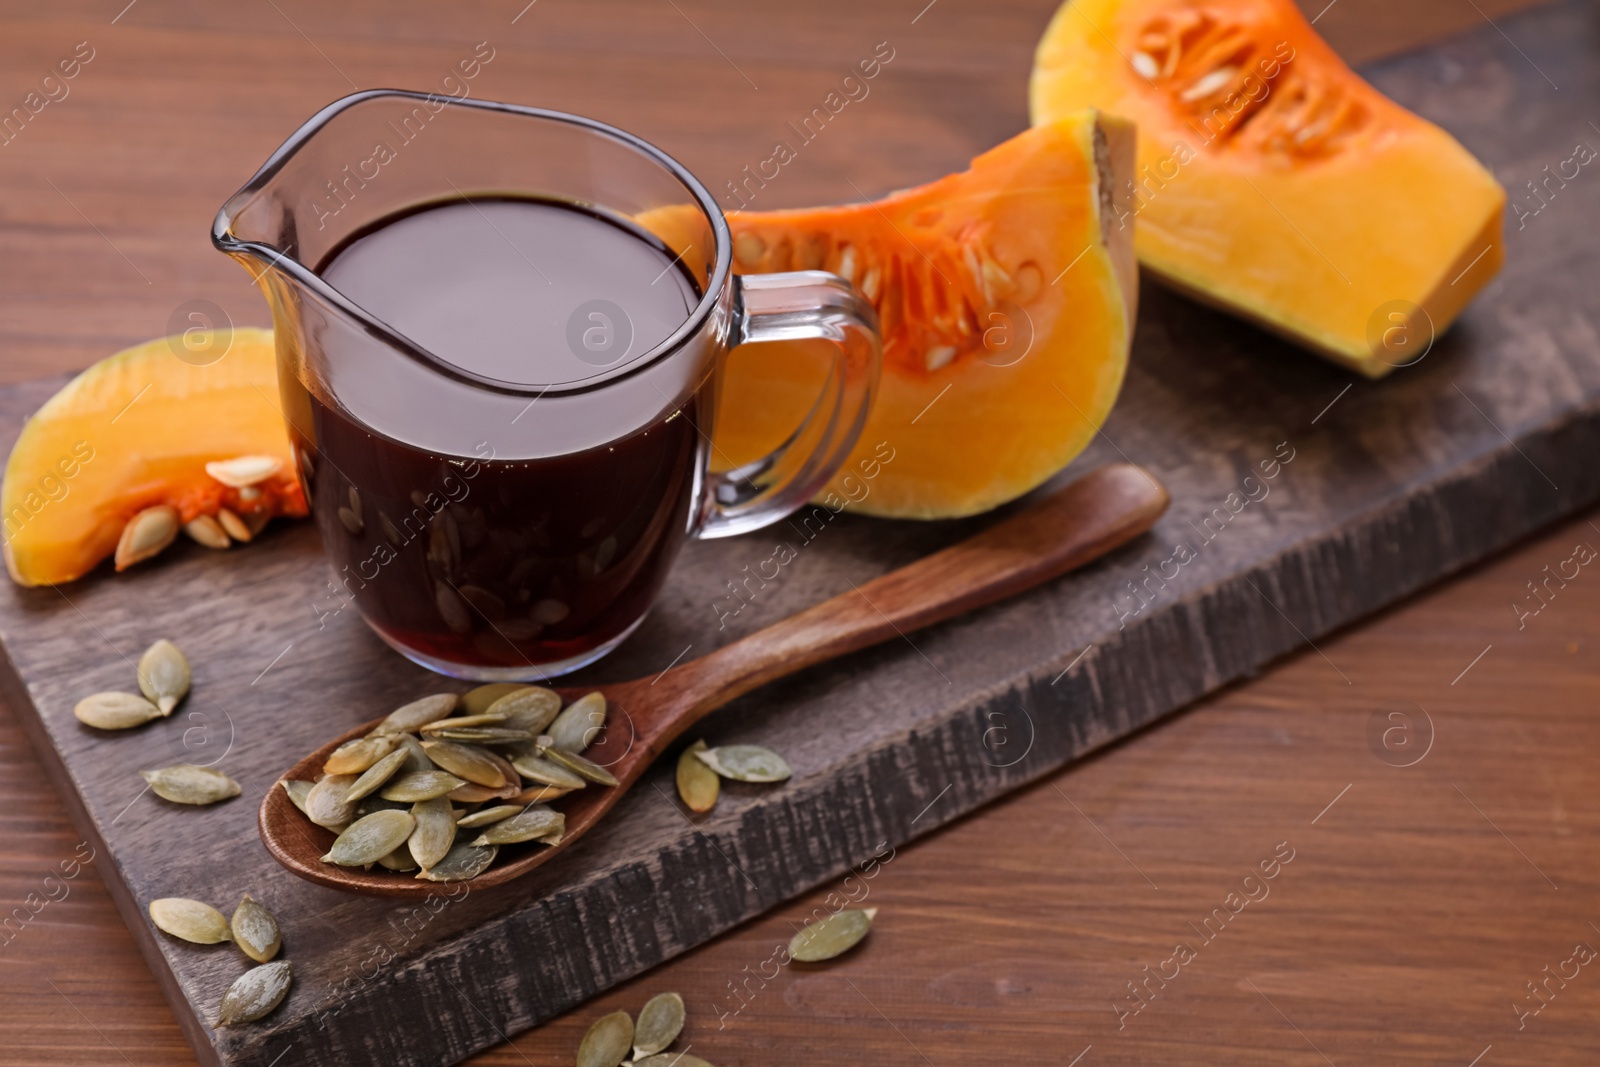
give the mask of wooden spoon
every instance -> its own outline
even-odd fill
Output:
[[[1150,529],[1169,504],[1169,495],[1156,480],[1137,466],[1118,464],[1100,468],[975,536],[873,580],[695,660],[670,669],[661,676],[599,687],[611,706],[606,730],[585,756],[607,767],[620,783],[617,787],[589,786],[553,802],[566,816],[565,837],[559,846],[530,844],[505,847],[493,865],[469,883],[476,889],[505,883],[550,860],[597,823],[677,737],[714,709],[772,680],[1018,594],[1087,563]],[[259,829],[270,854],[295,874],[325,886],[383,896],[424,896],[438,891],[438,884],[376,867],[370,871],[321,862],[334,834],[309,822],[280,787],[268,790],[259,810]],[[283,777],[313,781],[334,747],[371,731],[378,720],[336,738],[295,765]],[[564,701],[574,700],[595,687],[557,688]]]

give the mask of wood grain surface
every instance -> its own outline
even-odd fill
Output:
[[[1592,627],[1580,580],[1520,632],[1508,604],[1573,551],[1567,533],[1407,610],[1311,652],[1262,681],[897,855],[869,883],[877,902],[909,916],[840,966],[753,980],[790,924],[824,899],[796,903],[602,1001],[636,1005],[660,980],[690,994],[695,1051],[719,1062],[936,1062],[1007,1057],[1096,1061],[1312,1062],[1368,1057],[1407,1062],[1515,1062],[1584,1062],[1593,1055],[1594,997],[1576,977],[1520,1032],[1511,1006],[1584,937],[1594,804],[1583,713],[1592,690],[1582,655]],[[385,8],[167,10],[145,0],[108,26],[104,14],[59,7],[6,19],[0,50],[7,72],[47,67],[91,34],[106,42],[73,91],[0,153],[7,373],[19,378],[79,364],[161,329],[184,299],[212,299],[240,321],[260,321],[253,294],[198,239],[214,206],[295,121],[348,85],[427,81],[416,72],[454,61],[447,40],[481,40],[469,8],[408,19]],[[844,175],[873,192],[948,169],[1021,125],[1026,56],[1049,5],[959,7],[946,0],[909,23],[901,10],[699,8],[529,6],[483,94],[582,109],[650,135],[708,177],[766,139],[760,123],[827,90],[829,62],[852,63],[849,40],[925,33],[858,130],[818,148],[771,205],[839,197]],[[4,900],[55,897],[3,949],[5,1062],[182,1062],[185,1054],[94,880],[103,855],[72,879],[63,874],[80,850],[12,729],[7,740]],[[1593,331],[1570,287],[1577,241],[1557,241],[1555,221],[1523,251],[1546,267],[1547,290],[1516,293],[1531,318],[1482,328],[1521,341],[1535,376],[1502,402],[1515,434],[1586,381],[1550,349],[1593,354]],[[1216,343],[1220,369],[1258,390],[1189,417],[1271,423],[1262,410],[1304,397],[1307,419],[1344,381],[1323,368],[1279,368],[1287,350],[1245,351],[1213,317],[1156,293],[1157,321]],[[1265,911],[1261,933],[1201,948],[1192,992],[1179,977],[1119,1032],[1113,1002],[1188,935],[1282,840],[1297,851],[1272,884],[1274,897],[1244,910],[1228,933]],[[1383,766],[1368,737],[1373,712],[1409,699],[1431,709],[1441,746],[1412,769]],[[1362,421],[1387,395],[1361,385],[1316,433],[1356,446],[1353,462],[1390,470],[1394,429]],[[1499,130],[1514,149],[1506,178],[1533,176],[1535,160],[1566,158],[1542,103]],[[1462,535],[1459,550],[1562,509],[1530,488]],[[496,1054],[497,1062],[562,1062],[583,1023],[556,1023]],[[1526,89],[1513,42],[1484,82],[1502,100]],[[490,1031],[507,1026],[490,978],[474,974],[468,996]],[[1314,581],[1285,607],[1318,633],[1317,598],[1339,595]],[[840,527],[864,572],[885,562],[862,525]],[[1362,8],[1347,0],[1319,22],[1337,42],[1362,40],[1361,25],[1334,30]],[[751,615],[815,600],[827,575],[814,575]],[[1455,54],[1439,59],[1431,105],[1448,111]],[[1426,392],[1443,395],[1467,358],[1458,352]],[[1450,423],[1495,463],[1489,430]],[[1580,187],[1565,229],[1594,218]],[[1461,120],[1486,104],[1456,84]],[[1424,30],[1421,14],[1367,52]],[[1564,453],[1558,436],[1536,458],[1547,471]],[[1490,648],[1454,687],[1443,681],[1478,654]],[[892,664],[874,662],[888,688],[901,679]],[[1395,88],[1428,88],[1414,69]],[[1149,401],[1127,418],[1170,413]],[[1261,524],[1296,519],[1292,505]]]

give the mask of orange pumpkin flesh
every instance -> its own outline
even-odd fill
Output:
[[[851,279],[877,311],[885,344],[880,390],[857,448],[820,500],[870,515],[933,519],[978,513],[1020,496],[1055,474],[1085,447],[1112,407],[1124,377],[1136,295],[1131,229],[1115,225],[1109,196],[1131,173],[1133,132],[1121,121],[1088,110],[1023,134],[976,158],[968,170],[875,202],[804,210],[736,213],[729,218],[739,274],[823,268]],[[741,347],[727,366],[715,421],[715,463],[729,468],[758,459],[786,437],[814,404],[833,353],[818,343],[786,342]],[[682,250],[660,223],[641,220]]]
[[[1290,0],[1073,0],[1059,10],[1038,47],[1031,89],[1033,120],[1044,123],[1091,105],[1131,118],[1138,127],[1138,173],[1129,189],[1138,223],[1136,245],[1141,264],[1178,288],[1258,322],[1374,378],[1416,358],[1434,333],[1442,332],[1501,266],[1504,192],[1492,176],[1449,134],[1388,100],[1351,71],[1318,36]]]
[[[131,348],[96,364],[72,380],[28,421],[11,453],[0,492],[0,511],[4,517],[6,565],[15,581],[28,586],[63,583],[82,576],[115,551],[128,521],[147,509],[170,505],[181,524],[228,510],[253,532],[274,515],[304,516],[307,512],[279,407],[272,333],[262,329],[237,329],[224,356],[206,366],[186,362],[174,353],[185,350],[181,339],[161,339]],[[246,456],[270,456],[280,461],[277,472],[243,489],[225,485],[206,471],[206,464]]]

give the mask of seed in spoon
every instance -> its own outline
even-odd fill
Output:
[[[457,742],[432,740],[422,742],[422,747],[432,761],[441,768],[467,781],[493,789],[499,789],[507,784],[506,776],[488,752]]]
[[[525,805],[531,803],[541,803],[556,799],[574,791],[573,789],[565,787],[536,785],[525,789],[508,798],[519,805]]]
[[[708,812],[715,806],[720,792],[720,776],[697,756],[707,750],[704,740],[699,740],[680,754],[676,769],[676,784],[680,797],[691,810],[700,813]]]
[[[789,948],[790,958],[802,962],[818,962],[836,957],[858,944],[868,933],[878,908],[844,910],[808,925],[793,936]]]
[[[386,810],[365,816],[350,824],[337,838],[327,854],[320,858],[325,862],[345,866],[365,866],[374,863],[406,842],[415,827],[415,819],[409,812]]]
[[[457,830],[451,803],[447,797],[439,797],[415,803],[410,810],[415,822],[415,828],[407,842],[412,856],[421,868],[430,868],[443,859],[453,845]]]
[[[307,797],[316,784],[310,781],[281,779],[279,784],[297,809],[309,817],[309,812],[307,808]]]
[[[229,776],[211,768],[191,765],[176,765],[171,767],[139,772],[157,795],[173,803],[202,806],[240,795],[241,786]]]
[[[685,1023],[685,1008],[681,996],[674,992],[664,992],[652,997],[641,1010],[634,1029],[633,1042],[633,1058],[636,1062],[643,1058],[663,1051],[678,1037]]]
[[[190,666],[184,654],[170,640],[161,639],[149,647],[141,657],[137,670],[140,690],[152,703],[156,704],[163,716],[168,715],[189,691],[191,680]]]
[[[696,757],[722,777],[744,782],[759,783],[779,782],[789,778],[793,772],[781,756],[764,747],[752,745],[728,745],[696,752]]]
[[[162,717],[162,712],[156,705],[138,695],[118,692],[103,692],[91,695],[79,701],[74,708],[74,715],[86,725],[103,730],[114,730],[131,728]]]
[[[419,728],[422,734],[430,734],[449,729],[501,725],[506,722],[506,715],[491,713],[482,713],[474,715],[453,716],[428,723]]]
[[[427,733],[429,738],[481,745],[500,745],[529,742],[533,741],[536,735],[528,731],[508,727],[487,726],[483,727],[453,727]]]
[[[581,753],[594,742],[605,722],[607,706],[604,696],[598,692],[591,692],[570,705],[551,722],[547,731],[555,747],[574,753]]]
[[[378,864],[388,870],[399,872],[409,872],[418,870],[419,866],[406,845],[402,845],[394,851],[378,860]]]
[[[551,760],[533,756],[523,756],[512,760],[513,768],[525,779],[542,785],[573,789],[583,788],[586,784],[585,779],[573,771]]]
[[[342,827],[350,822],[354,815],[354,802],[348,800],[348,790],[358,777],[352,774],[326,776],[316,783],[306,796],[305,809],[307,816],[313,823],[326,828]]]
[[[287,993],[292,980],[292,967],[289,961],[283,960],[262,964],[247,971],[234,982],[221,1001],[217,1026],[222,1027],[254,1022],[264,1017],[275,1009]]]
[[[499,699],[510,694],[530,687],[520,683],[491,683],[476,687],[461,696],[459,701],[462,712],[467,715],[474,715],[484,713]]]
[[[509,819],[494,823],[471,843],[476,846],[517,844],[564,831],[565,818],[562,814],[542,805],[531,805],[521,813]]]
[[[358,774],[367,770],[393,751],[399,743],[395,735],[376,735],[354,739],[339,746],[326,760],[323,769],[327,774]]]
[[[633,1044],[634,1026],[627,1012],[617,1011],[601,1017],[591,1027],[582,1040],[576,1056],[576,1067],[618,1067],[627,1056]]]
[[[150,901],[148,910],[154,926],[166,933],[195,944],[212,944],[230,940],[231,934],[227,920],[218,910],[202,902],[186,898],[163,898]]]
[[[619,785],[618,779],[608,770],[575,753],[562,749],[553,747],[546,750],[545,754],[547,758],[554,761],[583,778],[595,783],[610,786]]]
[[[561,698],[554,691],[539,687],[521,686],[501,696],[485,707],[488,712],[505,715],[505,725],[528,730],[536,735],[542,732],[555,720],[561,709]]]
[[[496,846],[477,846],[458,839],[443,859],[431,868],[421,871],[416,878],[436,882],[451,882],[468,880],[476,876],[489,867],[499,851]]]
[[[258,963],[266,963],[276,955],[281,945],[281,932],[276,920],[266,908],[246,893],[230,918],[230,927],[233,939],[245,954]]]
[[[397,774],[408,759],[408,750],[397,747],[361,773],[347,791],[346,800],[352,802],[365,798],[375,792]]]
[[[409,803],[431,799],[449,794],[454,790],[466,784],[463,780],[445,771],[432,770],[403,773],[384,786],[379,795],[382,799]]]
[[[403,733],[417,730],[429,723],[448,717],[456,708],[458,700],[455,694],[436,694],[413,701],[394,710],[375,728],[374,733],[385,734]]]
[[[524,810],[524,805],[518,804],[498,805],[483,809],[464,816],[455,822],[459,829],[475,829],[502,821],[518,814]]]

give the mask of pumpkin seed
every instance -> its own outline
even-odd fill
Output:
[[[376,735],[354,739],[343,744],[332,752],[323,766],[326,774],[360,774],[373,766],[393,751],[398,744],[397,738],[391,735]]]
[[[283,960],[264,964],[248,970],[231,985],[221,1001],[217,1026],[222,1027],[254,1022],[266,1016],[276,1008],[288,992],[292,979],[292,967],[289,961]]]
[[[313,823],[326,828],[342,827],[350,822],[354,815],[354,803],[347,798],[348,790],[358,776],[351,774],[326,776],[316,783],[306,797],[305,810],[307,816]]]
[[[137,670],[139,686],[144,696],[157,705],[163,716],[168,715],[189,691],[192,676],[189,663],[183,653],[170,640],[161,639],[149,647],[141,657]]]
[[[491,800],[510,800],[518,797],[519,789],[515,783],[510,783],[499,789],[492,789],[471,783],[465,783],[448,793],[450,800],[461,803],[479,803]]]
[[[633,1044],[634,1026],[630,1017],[625,1011],[617,1011],[601,1017],[591,1027],[582,1040],[576,1056],[576,1067],[618,1067],[627,1056]]]
[[[418,870],[419,866],[413,856],[408,846],[402,845],[394,851],[378,860],[379,865],[386,869],[398,872],[408,872]]]
[[[463,881],[475,877],[489,867],[497,855],[499,849],[494,846],[481,847],[458,840],[444,857],[431,868],[421,871],[416,877],[420,880],[439,882]]]
[[[633,1067],[713,1067],[708,1061],[687,1053],[662,1053],[633,1061]]]
[[[608,786],[615,786],[619,784],[618,779],[608,770],[575,753],[556,747],[551,747],[545,751],[545,756],[589,781]]]
[[[462,779],[441,770],[405,772],[391,781],[378,794],[384,800],[407,802],[424,801],[449,794],[455,789],[465,784]]]
[[[250,524],[238,514],[226,507],[219,507],[216,517],[217,523],[225,534],[243,543],[247,543],[255,536]]]
[[[207,805],[240,795],[241,786],[229,776],[211,768],[191,765],[176,765],[171,767],[139,772],[157,795],[171,802],[190,805]]]
[[[363,817],[355,821],[340,834],[322,861],[343,866],[365,866],[374,863],[406,842],[415,827],[415,818],[409,812],[384,810]]]
[[[183,531],[199,544],[212,549],[226,549],[233,543],[216,516],[201,514],[183,525]]]
[[[454,716],[434,721],[422,726],[419,731],[424,734],[431,734],[440,730],[469,727],[490,726],[503,724],[507,719],[504,715],[488,713],[466,716]]]
[[[449,851],[454,842],[457,828],[450,801],[443,796],[429,800],[417,802],[412,806],[411,813],[415,821],[415,828],[407,842],[412,856],[420,867],[429,868],[441,860]]]
[[[520,814],[492,825],[471,844],[476,846],[516,844],[564,831],[565,816],[543,805],[531,805]]]
[[[264,455],[248,455],[226,460],[205,463],[206,473],[223,485],[237,489],[247,488],[268,479],[280,470],[283,462],[276,457]]]
[[[213,944],[232,939],[228,922],[216,908],[202,902],[186,898],[162,898],[150,901],[148,911],[154,925],[165,933],[196,944]]]
[[[522,686],[498,698],[487,707],[490,712],[505,715],[506,725],[528,730],[536,735],[542,732],[555,720],[561,709],[561,698],[554,691],[540,687]]]
[[[118,692],[103,692],[91,695],[79,701],[74,708],[74,715],[86,725],[103,730],[127,729],[163,717],[159,707],[140,696]]]
[[[752,745],[728,745],[696,752],[695,756],[722,777],[744,782],[771,783],[788,779],[793,772],[781,756],[764,747]]]
[[[553,800],[566,795],[574,790],[566,787],[546,786],[534,786],[523,790],[508,799],[514,800],[518,804],[523,805]]]
[[[583,788],[586,784],[584,778],[566,767],[551,760],[533,756],[525,756],[512,760],[513,767],[520,775],[528,780],[542,785],[573,789]]]
[[[858,944],[868,933],[878,908],[844,910],[810,924],[793,936],[789,947],[790,958],[802,962],[816,962],[835,958]]]
[[[715,806],[720,792],[720,776],[697,756],[708,748],[701,739],[680,754],[676,769],[676,784],[680,797],[691,810],[698,813],[708,812]]]
[[[490,754],[481,749],[450,741],[427,740],[422,742],[423,749],[434,763],[445,770],[467,781],[493,789],[499,789],[507,784],[506,775]]]
[[[641,1010],[635,1027],[633,1039],[633,1057],[635,1061],[663,1051],[678,1037],[685,1023],[685,1008],[681,996],[674,992],[665,992],[652,997]]]
[[[171,544],[179,531],[179,512],[169,505],[157,505],[142,510],[133,516],[124,527],[114,553],[115,569],[120,572],[128,567],[153,557]]]
[[[456,821],[456,826],[461,829],[472,829],[496,823],[502,821],[520,813],[523,809],[523,805],[497,805],[463,816]]]
[[[430,723],[447,717],[455,710],[458,700],[457,695],[445,693],[427,696],[406,704],[394,710],[375,728],[374,733],[383,734],[413,732]]]
[[[346,795],[347,801],[356,801],[368,796],[376,791],[393,777],[407,761],[409,754],[406,750],[398,747],[368,767],[350,787]]]
[[[449,728],[428,733],[428,738],[483,745],[530,742],[536,737],[533,733],[523,730],[501,727],[472,727],[468,728]]]
[[[309,781],[284,779],[278,783],[282,788],[296,808],[309,816],[307,805],[307,797],[316,784]]]
[[[529,687],[519,683],[492,683],[476,687],[460,697],[460,705],[466,715],[477,715],[488,711],[491,705],[502,697]]]
[[[410,811],[411,804],[406,802],[390,801],[377,796],[368,796],[357,802],[354,811],[354,818],[358,819],[378,811],[390,810],[403,811]]]
[[[230,927],[233,939],[243,952],[258,963],[266,963],[276,955],[281,945],[281,931],[275,919],[268,910],[246,893],[230,918]]]
[[[551,722],[547,731],[554,746],[575,753],[581,753],[594,742],[605,722],[607,706],[604,696],[598,692],[591,692],[570,705]]]

